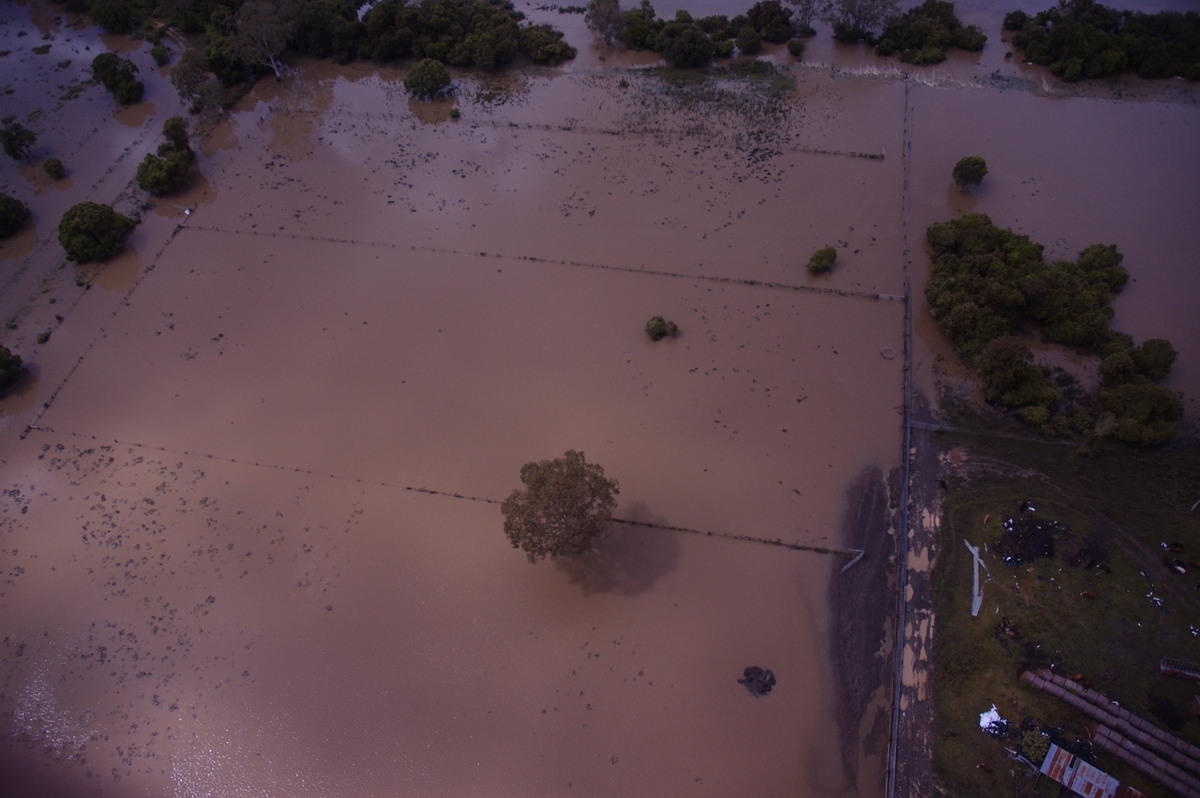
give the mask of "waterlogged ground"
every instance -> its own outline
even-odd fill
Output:
[[[847,490],[867,467],[889,470],[899,462],[905,272],[920,285],[925,225],[971,208],[1018,227],[1067,257],[1097,239],[1121,245],[1136,281],[1118,303],[1118,322],[1139,338],[1166,334],[1183,353],[1175,380],[1185,391],[1197,380],[1195,318],[1178,307],[1196,281],[1179,260],[1196,246],[1196,104],[1186,88],[1129,84],[1131,98],[1046,96],[1040,75],[992,50],[904,79],[891,63],[815,40],[812,64],[788,68],[789,81],[671,81],[629,70],[639,59],[588,49],[577,17],[554,15],[583,50],[567,70],[460,78],[455,102],[411,103],[395,69],[310,63],[255,88],[200,148],[201,182],[186,194],[147,205],[128,252],[99,270],[64,265],[52,229],[64,207],[86,197],[137,212],[143,196],[126,184],[177,103],[163,74],[150,68],[146,103],[120,111],[93,85],[33,116],[42,152],[68,161],[69,182],[50,183],[32,166],[0,166],[0,188],[32,205],[35,227],[2,245],[4,341],[32,363],[32,376],[0,404],[0,607],[0,772],[17,795],[880,795],[880,734],[843,748],[839,731],[887,727],[841,714],[827,594],[842,557],[694,534],[708,531],[838,549]],[[619,518],[694,530],[689,533],[620,524],[585,563],[530,565],[503,540],[498,504],[516,485],[520,464],[578,447],[620,482]],[[53,6],[4,6],[13,106],[32,109],[57,86],[29,45],[100,47],[94,30],[55,23]],[[952,162],[977,151],[993,170],[981,190],[966,195],[949,184]],[[780,683],[758,700],[735,681],[748,664],[773,668]],[[918,317],[917,381],[928,380],[939,342]],[[837,245],[838,269],[818,280],[802,270],[809,253]],[[654,345],[641,330],[651,314],[674,319],[683,335]],[[148,63],[144,44],[105,41]]]

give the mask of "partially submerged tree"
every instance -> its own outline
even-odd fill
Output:
[[[798,34],[807,37],[815,34],[812,24],[813,21],[828,15],[832,7],[832,0],[787,0],[794,10],[793,22]]]
[[[587,7],[585,15],[585,22],[588,28],[596,38],[600,39],[607,45],[612,45],[618,38],[624,23],[624,16],[619,4],[619,0],[591,0]]]
[[[248,0],[239,9],[235,18],[235,33],[232,39],[232,52],[235,57],[249,64],[259,64],[271,68],[278,80],[281,76],[284,66],[279,59],[300,23],[302,6],[297,0]]]
[[[10,351],[7,347],[0,345],[0,394],[18,380],[23,370],[22,360],[20,356]]]
[[[6,238],[16,233],[24,226],[30,215],[29,208],[21,201],[4,193],[0,193],[0,239]]]
[[[36,134],[17,121],[12,117],[7,117],[0,129],[0,141],[6,154],[14,160],[20,160],[26,158],[36,141]]]
[[[163,132],[165,140],[158,148],[157,154],[147,154],[137,169],[136,177],[139,187],[156,196],[160,196],[177,192],[186,189],[191,179],[191,167],[195,160],[195,154],[190,146],[185,122],[182,117],[174,116],[164,121]]]
[[[105,260],[114,256],[124,248],[128,237],[136,225],[135,220],[117,212],[110,205],[94,202],[81,202],[71,207],[63,216],[58,226],[58,238],[69,259],[82,263],[94,260]]]
[[[977,155],[962,157],[954,166],[952,174],[955,184],[961,187],[980,184],[988,171],[985,159]]]
[[[861,41],[874,43],[876,39],[876,31],[881,30],[891,19],[899,14],[898,0],[837,0],[826,14],[826,20],[834,27],[834,37],[839,41],[850,43]]]
[[[104,52],[94,58],[91,66],[93,77],[112,93],[117,102],[123,105],[138,103],[144,95],[144,83],[137,78],[138,69],[134,63],[111,52]]]
[[[570,449],[560,458],[527,463],[521,468],[520,477],[526,490],[516,490],[503,502],[504,533],[514,548],[523,549],[531,563],[546,557],[570,556],[585,553],[610,524],[616,496],[619,491],[617,481],[605,477],[602,466],[587,463],[582,452]]]
[[[409,70],[404,79],[404,86],[408,92],[418,98],[429,99],[446,91],[452,82],[450,76],[442,62],[433,59],[427,58],[420,61]]]

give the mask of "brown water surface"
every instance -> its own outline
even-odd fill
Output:
[[[144,198],[127,184],[177,103],[164,76],[147,72],[147,103],[119,112],[96,86],[50,108],[38,145],[66,160],[73,183],[51,193],[10,164],[0,187],[31,203],[41,240],[3,248],[5,343],[29,354],[37,375],[0,402],[0,600],[6,624],[0,654],[0,771],[21,795],[750,795],[877,796],[881,751],[860,751],[860,770],[844,766],[839,729],[855,735],[861,719],[838,717],[827,594],[842,557],[706,536],[705,531],[838,549],[846,490],[866,468],[898,465],[900,432],[905,266],[919,291],[925,224],[970,209],[985,211],[1067,255],[1098,239],[1121,245],[1135,281],[1119,302],[1117,323],[1137,336],[1167,334],[1183,353],[1174,383],[1190,391],[1196,378],[1194,316],[1176,304],[1194,279],[1173,266],[1195,249],[1193,176],[1196,105],[1166,91],[1156,100],[1045,96],[1025,68],[989,51],[904,77],[894,63],[820,38],[785,86],[730,80],[672,81],[624,68],[650,59],[581,45],[581,57],[562,70],[458,77],[455,105],[410,103],[396,68],[302,63],[282,81],[261,81],[199,149],[202,180],[186,194],[152,202],[124,255],[99,269],[65,270],[50,231],[64,207],[84,197],[137,209]],[[619,518],[688,532],[620,523],[585,561],[531,565],[503,540],[498,502],[517,486],[520,464],[578,447],[620,482]],[[977,150],[989,160],[989,180],[970,196],[948,187],[953,160]],[[9,26],[0,38],[45,97],[56,84]],[[780,684],[757,700],[735,681],[748,664],[773,668]],[[803,271],[809,254],[826,244],[838,247],[838,268],[820,279]],[[927,376],[939,341],[918,317],[917,376]],[[642,329],[652,314],[675,320],[681,337],[651,344]],[[55,28],[55,46],[96,47],[94,29]],[[7,20],[34,28],[23,6],[4,6]],[[561,15],[569,36],[582,36],[579,15]],[[144,61],[145,46],[108,41]]]

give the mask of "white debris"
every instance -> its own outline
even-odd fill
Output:
[[[994,726],[1000,727],[1006,723],[1005,719],[1001,717],[994,703],[989,710],[980,714],[980,728],[984,731],[991,731]]]

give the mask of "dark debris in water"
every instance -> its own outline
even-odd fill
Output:
[[[749,692],[757,697],[768,695],[776,683],[776,677],[770,669],[766,669],[755,666],[749,666],[743,670],[743,677],[737,681],[744,685]]]

